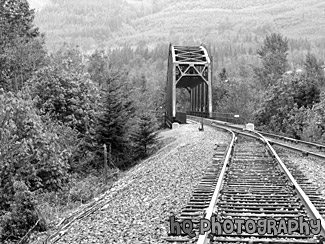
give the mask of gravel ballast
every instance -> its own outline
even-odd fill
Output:
[[[288,151],[286,151],[277,147],[276,148],[281,154],[280,158],[281,157],[283,157],[285,163],[288,162],[292,163],[294,165],[303,173],[306,178],[308,178],[311,183],[317,187],[319,193],[323,195],[325,200],[325,165],[324,161],[310,157],[306,156],[304,156]]]
[[[231,138],[228,134],[206,126],[204,132],[200,132],[197,124],[188,124],[174,130],[165,130],[160,133],[161,139],[170,142],[152,156],[124,174],[122,178],[116,182],[104,200],[108,202],[104,207],[87,217],[73,224],[57,243],[166,243],[162,238],[166,236],[169,230],[168,220],[171,216],[178,214],[188,201],[194,188],[200,181],[206,168],[212,161],[213,154],[216,144],[228,143]],[[112,192],[117,193],[112,196]]]

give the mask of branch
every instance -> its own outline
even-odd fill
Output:
[[[38,219],[34,226],[28,230],[28,231],[25,235],[19,242],[18,244],[20,244],[24,243],[25,238],[29,235],[32,230],[37,226],[40,220],[41,219]]]

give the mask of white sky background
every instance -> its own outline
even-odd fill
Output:
[[[29,3],[31,8],[34,9],[39,10],[41,9],[46,5],[50,3],[50,0],[27,0]]]

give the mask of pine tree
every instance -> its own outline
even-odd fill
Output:
[[[305,59],[304,65],[306,72],[306,79],[311,83],[313,83],[319,87],[325,87],[325,79],[324,72],[322,67],[322,63],[315,57],[315,55],[308,53],[306,56],[306,61]]]
[[[97,140],[99,148],[102,148],[103,144],[111,144],[112,154],[116,160],[121,162],[118,166],[122,166],[126,158],[126,154],[128,150],[129,145],[127,139],[127,127],[128,121],[130,117],[134,111],[132,103],[129,99],[128,94],[128,90],[125,88],[123,78],[120,76],[116,75],[112,78],[107,81],[107,86],[104,92],[104,98],[102,112],[98,118],[98,125],[96,130],[97,134]]]
[[[157,122],[155,116],[151,113],[147,111],[142,111],[144,112],[141,112],[137,119],[137,123],[133,128],[134,130],[131,134],[131,138],[134,144],[134,151],[137,159],[138,158],[142,158],[148,156],[148,148],[150,145],[154,145],[157,141],[157,135],[156,131],[158,127]]]
[[[0,20],[1,25],[0,26],[1,30],[0,46],[2,46],[7,43],[19,37],[26,37],[32,39],[40,35],[38,28],[35,28],[33,24],[34,18],[34,10],[31,10],[27,1],[25,0],[0,0]]]
[[[256,67],[254,70],[255,74],[261,85],[265,89],[267,88],[280,78],[288,68],[287,54],[288,50],[288,40],[280,34],[274,33],[266,37],[264,41],[264,45],[257,52],[262,62],[262,67]]]
[[[227,72],[225,68],[224,67],[220,73],[219,72],[219,77],[221,82],[227,82],[227,78],[228,76]]]
[[[34,11],[29,9],[29,5],[27,1],[9,0],[0,0],[0,87],[6,90],[17,91],[23,86],[24,82],[30,78],[32,73],[39,67],[43,65],[45,61],[45,51],[43,48],[43,40],[38,29],[33,26],[34,15]]]
[[[110,65],[108,56],[103,52],[105,51],[100,51],[96,50],[89,58],[88,66],[87,69],[89,73],[92,80],[101,86],[106,83],[105,82],[105,81],[109,75],[109,73]]]

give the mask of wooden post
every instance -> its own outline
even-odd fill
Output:
[[[110,164],[112,164],[116,169],[116,167],[113,162],[112,159],[111,149],[111,145],[109,142],[109,144],[108,147],[109,145],[108,150],[108,160]]]
[[[201,127],[199,127],[199,131],[204,131],[203,122],[203,118],[201,118],[200,125],[201,123]]]
[[[104,151],[104,169],[103,174],[105,182],[107,181],[108,168],[107,159],[107,149],[106,144],[103,145]]]

